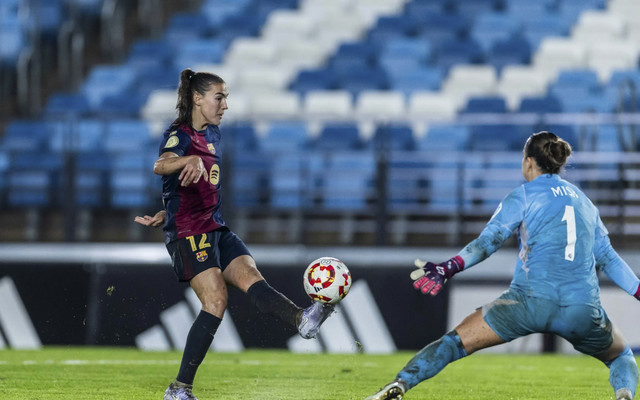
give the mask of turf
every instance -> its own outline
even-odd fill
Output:
[[[362,399],[393,378],[398,370],[409,360],[413,353],[402,352],[392,355],[379,356],[362,354],[350,355],[320,354],[306,355],[264,350],[231,354],[209,353],[196,376],[194,393],[200,400],[215,399],[251,400],[256,399],[337,400]],[[177,372],[180,356],[180,352],[142,352],[134,349],[74,347],[49,347],[36,351],[0,350],[0,393],[2,398],[38,400],[59,399],[161,399],[164,389]],[[608,369],[598,361],[585,356],[477,354],[450,365],[435,378],[416,387],[405,396],[405,400],[420,399],[492,399],[611,399],[613,394],[608,382]]]

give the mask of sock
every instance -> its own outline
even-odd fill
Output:
[[[190,385],[192,384],[197,370],[205,356],[213,340],[213,338],[222,320],[216,316],[201,310],[191,327],[188,335],[178,375],[176,380],[184,384]]]
[[[638,367],[630,347],[627,345],[620,355],[610,362],[604,363],[610,368],[610,383],[614,390],[614,394],[618,389],[626,388],[630,390],[634,396],[638,382]]]
[[[407,386],[407,390],[415,386],[419,383],[436,375],[450,363],[466,356],[467,354],[457,333],[453,330],[437,340],[431,343],[417,353],[398,374],[396,378],[405,382]]]
[[[248,289],[247,293],[252,303],[262,312],[278,318],[288,323],[297,328],[297,317],[301,309],[285,296],[270,286],[264,279],[255,283]]]

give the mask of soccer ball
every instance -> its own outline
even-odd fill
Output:
[[[305,291],[312,300],[330,304],[334,304],[342,300],[349,292],[351,285],[351,276],[350,272],[344,263],[337,259],[332,257],[320,257],[309,264],[303,275],[303,283]]]

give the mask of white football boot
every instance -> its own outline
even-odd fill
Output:
[[[394,380],[394,381],[386,385],[381,389],[377,392],[371,396],[368,397],[364,400],[402,400],[403,396],[407,390],[406,385],[403,381],[399,380]]]
[[[298,329],[300,336],[306,339],[315,338],[322,324],[330,315],[335,310],[335,305],[323,303],[317,301],[303,310],[301,320]]]

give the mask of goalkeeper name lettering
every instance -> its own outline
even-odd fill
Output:
[[[577,198],[579,197],[577,193],[571,187],[565,186],[560,186],[556,187],[551,187],[550,189],[555,197],[561,197],[568,196],[572,197]]]

